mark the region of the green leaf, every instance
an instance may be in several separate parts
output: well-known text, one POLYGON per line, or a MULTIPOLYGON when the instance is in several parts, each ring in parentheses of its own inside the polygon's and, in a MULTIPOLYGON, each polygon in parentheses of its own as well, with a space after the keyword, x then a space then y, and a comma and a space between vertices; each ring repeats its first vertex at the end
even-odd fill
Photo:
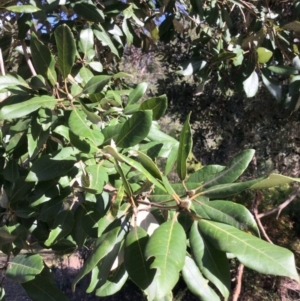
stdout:
POLYGON ((79 1, 81 2, 76 2, 73 8, 76 14, 77 14, 85 19, 89 21, 96 22, 103 22, 104 20, 104 16, 103 12, 94 5, 92 1, 79 1))
POLYGON ((267 67, 270 71, 275 73, 278 74, 287 76, 295 74, 298 74, 298 70, 295 68, 290 66, 278 65, 274 66, 273 64, 273 66, 269 66, 267 67))
POLYGON ((19 86, 26 88, 30 88, 27 82, 20 77, 18 76, 16 77, 12 75, 8 74, 4 76, 0 76, 0 90, 2 90, 10 87, 19 86))
POLYGON ((101 42, 103 46, 107 46, 110 48, 111 52, 115 54, 118 58, 119 57, 119 53, 108 34, 106 32, 104 28, 99 24, 94 24, 93 27, 94 28, 93 31, 97 39, 101 42))
POLYGON ((5 106, 0 110, 0 121, 3 120, 18 118, 25 116, 37 110, 42 107, 43 108, 45 108, 54 109, 58 101, 54 98, 49 96, 43 95, 44 96, 31 98, 30 100, 19 103, 14 104, 5 106))
POLYGON ((271 58, 273 56, 273 52, 269 50, 266 48, 262 47, 258 47, 256 50, 258 57, 258 62, 262 64, 264 64, 268 62, 271 58))
MULTIPOLYGON (((251 149, 247 150, 245 150, 241 152, 233 158, 232 159, 229 163, 225 170, 222 171, 218 173, 213 177, 209 179, 204 181, 203 187, 210 187, 216 185, 228 183, 231 183, 238 179, 243 173, 251 161, 254 155, 255 151, 251 149)), ((214 167, 212 172, 216 171, 215 170, 215 167, 214 167)), ((221 167, 216 167, 219 168, 221 167)))
POLYGON ((171 150, 167 158, 167 161, 165 167, 165 175, 168 175, 172 170, 174 165, 177 160, 178 154, 179 144, 176 144, 171 150))
POLYGON ((104 185, 108 182, 108 176, 105 168, 99 164, 94 164, 96 165, 90 165, 86 167, 86 172, 88 173, 90 185, 88 187, 96 191, 96 193, 101 193, 103 190, 104 185))
POLYGON ((138 162, 119 153, 112 147, 110 146, 105 146, 103 150, 114 157, 117 161, 122 162, 126 162, 127 164, 143 174, 145 177, 157 187, 161 188, 164 192, 164 186, 160 183, 162 182, 158 181, 155 177, 153 177, 151 173, 147 170, 138 162))
POLYGON ((113 248, 117 240, 117 237, 120 230, 120 227, 115 227, 115 228, 111 230, 97 239, 94 249, 91 255, 89 256, 84 265, 78 273, 72 284, 72 291, 75 291, 76 284, 96 266, 102 258, 104 258, 113 248))
POLYGON ((66 210, 59 212, 57 216, 55 218, 48 238, 45 242, 44 244, 48 247, 55 244, 56 243, 61 239, 67 236, 71 231, 73 227, 74 223, 74 217, 71 211, 69 210, 66 210))
POLYGON ((162 95, 162 96, 151 98, 147 100, 140 105, 139 110, 143 111, 146 110, 152 110, 153 118, 153 120, 158 120, 165 114, 167 107, 167 99, 166 95, 162 95))
POLYGON ((262 181, 260 180, 262 179, 256 179, 254 180, 237 183, 223 184, 214 186, 207 189, 202 192, 201 195, 203 195, 209 198, 215 199, 220 198, 224 198, 241 192, 247 189, 248 189, 258 182, 262 181))
POLYGON ((257 74, 255 70, 251 73, 251 74, 243 83, 244 90, 248 98, 255 96, 258 90, 259 84, 259 79, 257 74))
POLYGON ((11 11, 17 13, 34 13, 41 10, 37 7, 32 5, 15 5, 13 6, 9 6, 5 8, 6 10, 11 11))
POLYGON ((147 89, 148 85, 148 83, 141 83, 137 85, 135 89, 131 91, 128 97, 127 106, 130 105, 134 104, 141 99, 141 98, 145 93, 147 89))
POLYGON ((83 217, 85 213, 85 211, 83 207, 79 205, 74 214, 74 226, 71 233, 72 237, 76 243, 78 247, 78 249, 82 248, 87 237, 87 235, 83 229, 82 225, 83 221, 83 217))
POLYGON ((172 220, 164 223, 158 228, 154 232, 150 238, 146 246, 145 253, 147 260, 154 257, 153 261, 151 264, 151 269, 157 269, 155 277, 153 281, 156 283, 156 298, 158 299, 162 298, 169 293, 169 291, 173 289, 179 278, 179 273, 184 265, 186 249, 186 235, 181 225, 176 220, 172 220))
POLYGON ((41 75, 49 80, 53 87, 56 84, 57 80, 57 75, 55 69, 55 60, 48 47, 47 47, 41 42, 39 40, 35 34, 36 33, 32 33, 31 38, 30 44, 30 48, 32 56, 33 64, 34 62, 35 67, 41 75))
POLYGON ((100 130, 100 128, 96 126, 90 125, 88 124, 87 120, 87 116, 83 111, 79 110, 76 108, 74 108, 69 118, 68 123, 71 131, 78 136, 86 138, 91 144, 96 151, 97 147, 101 145, 104 141, 104 137, 100 130))
POLYGON ((96 290, 95 295, 101 297, 110 296, 118 292, 123 286, 127 280, 128 279, 128 275, 125 269, 124 263, 123 265, 122 263, 107 280, 105 284, 98 289, 96 290))
POLYGON ((58 64, 62 75, 64 79, 66 79, 71 71, 71 69, 74 63, 76 54, 76 47, 74 38, 72 33, 69 27, 65 24, 59 26, 55 29, 54 34, 58 51, 58 64))
POLYGON ((225 166, 217 165, 207 165, 190 175, 186 182, 197 183, 199 183, 199 185, 204 182, 209 180, 215 177, 215 175, 219 173, 225 169, 226 168, 225 166))
POLYGON ((260 273, 289 277, 299 282, 299 276, 297 272, 293 253, 286 249, 266 242, 252 235, 246 233, 228 225, 206 220, 199 220, 199 226, 200 232, 218 249, 222 251, 234 254, 241 263, 250 268, 260 273))
POLYGON ((43 271, 32 280, 25 283, 21 283, 31 301, 41 301, 39 300, 47 301, 58 301, 56 300, 64 301, 68 301, 69 299, 63 294, 61 290, 56 287, 53 282, 53 279, 51 274, 47 268, 44 268, 43 271))
POLYGON ((300 182, 300 178, 294 178, 286 176, 279 174, 270 174, 269 176, 251 186, 250 189, 264 189, 273 187, 281 185, 288 184, 294 182, 300 182))
POLYGON ((150 269, 151 261, 146 261, 144 254, 145 249, 149 239, 147 232, 142 228, 137 226, 130 231, 126 237, 125 242, 125 248, 124 261, 126 269, 131 280, 138 286, 143 290, 147 289, 153 280, 155 273, 155 269, 150 269))
POLYGON ((193 257, 199 268, 206 278, 214 284, 226 300, 228 300, 230 292, 231 286, 231 279, 229 263, 227 258, 226 253, 216 249, 213 245, 204 239, 199 232, 198 227, 198 223, 194 222, 191 228, 190 233, 189 239, 193 257))
POLYGON ((140 111, 136 112, 124 123, 116 140, 116 146, 123 148, 127 148, 136 145, 146 138, 150 130, 151 125, 152 121, 152 111, 149 110, 145 111, 140 111))
POLYGON ((190 118, 190 113, 187 118, 183 126, 180 136, 179 142, 179 146, 177 158, 177 173, 179 177, 182 181, 185 180, 187 173, 187 159, 191 151, 192 147, 192 136, 190 124, 189 122, 190 118))
POLYGON ((142 152, 133 150, 133 151, 130 152, 130 154, 137 158, 137 159, 148 172, 154 177, 160 180, 162 180, 162 174, 155 163, 152 160, 152 159, 142 152))
POLYGON ((103 75, 99 75, 97 76, 93 76, 87 83, 84 87, 83 91, 80 93, 82 94, 86 93, 91 94, 97 93, 102 91, 104 87, 108 84, 111 78, 111 76, 103 75))
POLYGON ((195 200, 193 203, 196 213, 203 218, 208 219, 219 222, 225 223, 233 226, 241 230, 246 231, 250 231, 255 235, 259 236, 259 231, 254 218, 250 212, 242 205, 238 204, 228 201, 219 201, 203 202, 195 200))
POLYGON ((50 180, 54 178, 66 175, 71 169, 74 165, 77 160, 74 155, 78 153, 79 151, 71 147, 68 147, 57 153, 45 155, 36 160, 33 164, 28 175, 27 174, 26 181, 28 182, 45 181, 50 180))
POLYGON ((204 301, 219 301, 220 299, 216 293, 214 291, 208 284, 208 280, 205 279, 202 275, 198 268, 193 259, 187 256, 185 258, 185 262, 184 266, 182 270, 182 274, 183 278, 187 285, 190 291, 204 301))
POLYGON ((9 279, 22 283, 29 281, 35 278, 35 276, 42 272, 43 266, 43 261, 42 257, 38 254, 29 253, 27 254, 23 254, 17 255, 9 265, 7 271, 6 270, 6 275, 9 279))

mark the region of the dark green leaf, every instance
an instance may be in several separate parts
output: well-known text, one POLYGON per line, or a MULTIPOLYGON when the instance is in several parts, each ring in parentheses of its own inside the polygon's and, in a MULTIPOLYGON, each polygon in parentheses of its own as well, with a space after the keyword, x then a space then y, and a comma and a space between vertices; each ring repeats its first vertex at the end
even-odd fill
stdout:
POLYGON ((199 183, 199 185, 206 181, 207 181, 215 177, 215 175, 221 172, 222 171, 226 168, 225 166, 217 165, 207 165, 193 173, 187 180, 187 182, 195 183, 199 183))
POLYGON ((192 258, 191 258, 187 256, 185 258, 185 262, 184 266, 182 270, 182 275, 190 291, 204 301, 219 301, 220 299, 218 296, 208 284, 208 280, 205 279, 202 275, 200 271, 192 258))
POLYGON ((132 90, 128 97, 128 100, 127 105, 135 104, 135 103, 141 99, 141 98, 145 93, 147 89, 148 85, 148 83, 139 83, 134 90, 132 90))
POLYGON ((146 138, 149 132, 151 126, 152 120, 152 111, 149 110, 145 111, 140 111, 136 112, 124 123, 116 140, 117 147, 126 148, 136 145, 146 138))
POLYGON ((146 110, 152 110, 153 118, 153 120, 157 120, 161 118, 165 113, 167 108, 167 99, 166 95, 162 95, 162 96, 152 98, 147 100, 140 105, 139 110, 143 111, 146 110))
POLYGON ((76 49, 75 41, 72 33, 69 27, 65 24, 59 26, 55 29, 54 34, 58 51, 58 64, 62 75, 64 79, 66 79, 71 71, 71 69, 75 61, 76 49))
POLYGON ((109 82, 111 78, 111 76, 103 75, 99 75, 97 76, 93 76, 87 83, 84 87, 83 91, 80 93, 84 93, 93 94, 99 92, 101 92, 103 89, 109 82))
POLYGON ((31 98, 30 100, 6 106, 3 107, 0 111, 0 121, 2 120, 6 120, 10 119, 19 118, 29 114, 37 110, 42 107, 43 108, 45 108, 54 109, 58 101, 54 98, 49 96, 43 95, 44 96, 31 98))
POLYGON ((227 258, 226 253, 216 249, 212 244, 205 240, 203 238, 199 232, 198 227, 198 223, 194 222, 191 228, 190 233, 189 239, 193 257, 199 268, 206 278, 210 281, 215 285, 226 300, 228 299, 230 293, 231 279, 229 263, 227 258))
POLYGON ((76 2, 73 8, 76 14, 77 14, 85 19, 89 21, 96 22, 103 22, 104 18, 104 16, 103 12, 96 7, 93 3, 92 1, 79 1, 81 2, 76 2))
POLYGON ((103 190, 104 185, 108 182, 108 176, 105 168, 99 164, 95 164, 97 165, 90 165, 86 167, 86 171, 88 174, 90 184, 89 187, 90 188, 96 191, 96 193, 101 193, 103 190))
POLYGON ((298 70, 295 68, 290 66, 278 65, 274 65, 272 66, 268 66, 268 69, 273 72, 277 74, 283 75, 287 76, 295 74, 298 74, 298 70))
POLYGON ((145 254, 147 261, 154 256, 154 259, 150 267, 157 270, 153 281, 156 283, 156 299, 162 298, 170 292, 179 279, 179 273, 184 265, 186 249, 186 238, 185 233, 181 225, 175 220, 164 222, 159 228, 156 229, 146 245, 145 254))
POLYGON ((9 266, 6 272, 6 276, 10 279, 18 282, 23 283, 31 280, 42 271, 43 267, 43 260, 41 256, 39 254, 27 253, 28 254, 23 254, 17 255, 9 265, 9 266))
POLYGON ((191 127, 189 122, 190 118, 190 114, 189 114, 185 122, 180 135, 179 146, 177 158, 177 173, 179 177, 182 181, 185 180, 187 173, 187 159, 191 151, 192 147, 192 138, 191 127))
POLYGON ((205 220, 199 220, 199 226, 200 232, 218 249, 222 251, 234 254, 238 259, 242 263, 249 268, 250 268, 261 273, 289 277, 298 281, 300 280, 295 265, 295 261, 293 253, 286 249, 266 242, 252 235, 239 230, 232 226, 211 221, 205 220))
POLYGON ((148 235, 146 231, 140 227, 135 227, 127 234, 125 241, 125 255, 124 260, 125 266, 131 280, 143 290, 147 289, 153 280, 155 273, 155 269, 150 269, 151 261, 146 261, 144 254, 145 248, 147 244, 149 239, 148 235))
POLYGON ((32 33, 31 37, 30 50, 31 48, 32 59, 35 66, 35 67, 41 75, 49 80, 53 87, 56 84, 57 80, 57 75, 55 69, 55 60, 48 47, 47 47, 41 42, 39 40, 35 34, 36 33, 32 33))

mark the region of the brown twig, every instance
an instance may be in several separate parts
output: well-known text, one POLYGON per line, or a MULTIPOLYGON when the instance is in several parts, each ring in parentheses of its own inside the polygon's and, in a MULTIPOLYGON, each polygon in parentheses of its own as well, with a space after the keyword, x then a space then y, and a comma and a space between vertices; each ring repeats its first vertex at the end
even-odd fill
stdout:
POLYGON ((286 207, 297 197, 300 192, 300 187, 298 187, 292 195, 284 202, 275 208, 264 213, 258 214, 257 216, 259 219, 263 217, 267 216, 274 213, 278 211, 277 218, 276 216, 277 220, 282 210, 286 207))
POLYGON ((257 191, 255 197, 253 204, 252 211, 259 228, 266 240, 270 243, 272 243, 272 242, 268 236, 260 220, 260 218, 258 212, 258 206, 260 203, 262 198, 262 194, 261 191, 257 191))
POLYGON ((242 280, 244 268, 244 265, 240 263, 237 270, 236 283, 236 285, 233 294, 232 301, 238 301, 241 292, 242 284, 242 280))
POLYGON ((27 47, 24 41, 21 42, 21 43, 25 58, 28 66, 31 71, 32 75, 34 76, 38 75, 37 74, 32 63, 30 59, 27 51, 27 47))
POLYGON ((3 57, 1 47, 0 50, 0 67, 1 75, 5 76, 5 70, 3 57))

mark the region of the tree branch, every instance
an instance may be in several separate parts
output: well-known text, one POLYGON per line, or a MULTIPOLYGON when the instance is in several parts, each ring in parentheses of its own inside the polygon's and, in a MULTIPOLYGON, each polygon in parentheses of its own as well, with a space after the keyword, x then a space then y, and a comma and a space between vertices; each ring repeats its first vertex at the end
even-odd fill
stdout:
POLYGON ((241 292, 242 284, 242 280, 244 268, 244 265, 240 263, 237 270, 236 283, 236 285, 233 294, 232 301, 238 301, 241 292))
POLYGON ((37 74, 32 63, 30 59, 27 51, 27 47, 24 41, 21 42, 21 43, 25 58, 28 66, 31 71, 32 75, 34 76, 38 75, 37 74))

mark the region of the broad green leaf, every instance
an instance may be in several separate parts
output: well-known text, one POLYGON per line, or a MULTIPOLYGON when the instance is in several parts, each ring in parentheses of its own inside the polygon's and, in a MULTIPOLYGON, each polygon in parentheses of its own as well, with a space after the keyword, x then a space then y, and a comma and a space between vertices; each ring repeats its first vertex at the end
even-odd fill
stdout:
POLYGON ((104 20, 104 15, 102 11, 95 6, 93 2, 89 0, 90 1, 80 1, 76 2, 73 8, 76 14, 83 17, 85 19, 89 21, 96 22, 103 22, 104 20))
POLYGON ((102 118, 98 115, 97 115, 89 108, 82 102, 81 101, 81 106, 83 111, 86 115, 88 120, 94 124, 98 125, 101 124, 102 120, 102 118))
POLYGON ((194 222, 191 228, 190 233, 189 239, 193 257, 198 267, 205 277, 215 285, 225 299, 226 301, 229 297, 231 285, 231 279, 229 263, 227 258, 226 253, 216 249, 212 244, 205 240, 203 238, 199 232, 198 227, 198 223, 194 222))
POLYGON ((187 159, 191 151, 192 147, 192 136, 190 122, 189 123, 190 118, 190 114, 189 114, 185 122, 181 132, 179 142, 179 146, 177 158, 177 173, 179 177, 182 181, 185 180, 187 173, 187 159))
POLYGON ((69 299, 63 294, 61 290, 54 285, 52 275, 48 270, 47 268, 44 268, 43 271, 32 280, 25 283, 22 283, 22 286, 26 292, 31 301, 39 301, 41 300, 46 301, 68 301, 69 299))
POLYGON ((238 204, 228 201, 223 201, 219 200, 208 202, 203 202, 195 200, 193 203, 196 213, 200 216, 205 219, 209 219, 215 221, 225 223, 233 226, 241 230, 246 231, 250 231, 255 235, 259 236, 259 231, 254 218, 250 212, 242 205, 238 204))
POLYGON ((162 96, 152 98, 147 100, 140 105, 139 110, 143 111, 146 110, 152 110, 153 118, 153 120, 158 120, 165 114, 167 107, 167 99, 166 95, 162 95, 162 96))
POLYGON ((158 228, 156 229, 146 245, 145 254, 147 261, 152 258, 151 269, 157 269, 155 276, 153 281, 156 283, 156 299, 162 298, 170 292, 179 279, 179 273, 184 265, 186 249, 186 235, 181 225, 174 219, 164 223, 158 228))
POLYGON ((243 83, 244 90, 248 98, 250 98, 256 95, 257 92, 259 87, 259 79, 257 74, 255 70, 251 73, 251 74, 243 83))
POLYGON ((103 72, 103 66, 100 62, 94 61, 95 62, 90 62, 89 65, 93 70, 100 73, 103 72))
POLYGON ((146 260, 144 254, 145 249, 149 239, 147 232, 142 228, 137 226, 130 231, 126 237, 125 242, 125 250, 124 261, 126 269, 131 280, 138 286, 143 290, 147 289, 153 280, 155 273, 155 269, 150 269, 151 262, 146 260))
POLYGON ((23 197, 26 196, 32 189, 34 185, 34 183, 30 183, 26 182, 26 178, 23 176, 16 180, 9 199, 10 203, 10 206, 13 207, 18 206, 18 203, 25 198, 23 197))
POLYGON ((83 29, 80 31, 79 40, 79 47, 82 52, 83 52, 84 56, 84 58, 86 57, 87 53, 90 49, 93 49, 94 43, 94 37, 93 32, 91 28, 85 28, 87 29, 83 29))
POLYGON ((211 221, 205 220, 199 220, 199 226, 200 232, 218 249, 222 251, 234 254, 240 262, 249 268, 261 273, 289 277, 299 282, 299 277, 295 265, 295 261, 293 253, 286 249, 266 242, 252 235, 239 230, 232 226, 211 221))
POLYGON ((191 174, 187 180, 187 182, 195 183, 199 183, 199 185, 215 177, 215 175, 219 173, 225 169, 226 168, 225 166, 217 165, 207 165, 193 173, 194 174, 191 174))
POLYGON ((269 50, 266 48, 262 47, 258 47, 256 50, 258 57, 258 62, 262 64, 264 64, 268 62, 271 58, 273 56, 273 52, 269 50))
POLYGON ((270 71, 275 73, 278 74, 287 76, 295 74, 298 74, 298 70, 295 68, 290 66, 280 65, 272 65, 274 66, 269 66, 267 67, 270 71))
POLYGON ((15 76, 8 74, 4 76, 0 76, 0 90, 2 90, 10 87, 19 86, 26 88, 30 88, 28 84, 25 80, 18 76, 15 76))
POLYGON ((103 144, 106 145, 111 143, 111 140, 116 141, 123 126, 123 124, 118 124, 114 125, 105 127, 102 131, 102 133, 104 136, 104 140, 103 144))
POLYGON ((25 116, 37 110, 42 107, 43 108, 45 108, 54 109, 58 101, 54 98, 49 96, 43 95, 44 96, 31 98, 30 100, 19 103, 14 104, 5 106, 0 110, 0 121, 3 120, 18 118, 25 116))
POLYGON ((190 291, 204 301, 220 301, 220 298, 208 284, 208 280, 205 279, 198 268, 193 259, 188 256, 185 257, 185 262, 184 266, 182 270, 182 275, 185 282, 190 291))
MULTIPOLYGON (((210 187, 216 185, 228 183, 231 183, 238 179, 242 174, 245 170, 252 159, 255 152, 254 150, 250 149, 249 150, 245 150, 241 152, 233 158, 232 159, 229 163, 225 170, 222 171, 218 173, 213 177, 209 179, 204 181, 203 187, 210 187)), ((213 168, 213 173, 215 170, 215 168, 213 168)), ((221 167, 216 167, 219 168, 221 167)))
POLYGON ((269 73, 270 73, 270 71, 266 69, 262 69, 262 79, 264 84, 269 91, 277 101, 281 101, 282 97, 282 88, 281 84, 273 79, 272 78, 269 73))
POLYGON ((83 111, 79 110, 76 108, 74 108, 69 118, 68 123, 71 131, 78 136, 86 138, 90 142, 92 147, 93 147, 96 151, 98 146, 100 146, 103 142, 104 138, 102 133, 101 132, 99 127, 91 125, 88 124, 87 120, 87 116, 83 111))
POLYGON ((241 192, 251 187, 256 183, 261 181, 261 179, 255 179, 257 180, 245 181, 247 182, 234 183, 217 185, 209 188, 200 193, 203 195, 209 198, 215 199, 220 198, 224 198, 241 192))
POLYGON ((128 97, 127 106, 130 105, 134 104, 141 99, 141 98, 145 93, 147 89, 148 85, 148 83, 141 83, 137 85, 135 89, 131 91, 128 97))
POLYGON ((150 130, 151 125, 152 121, 152 111, 149 110, 145 111, 140 111, 136 112, 124 123, 116 140, 116 146, 123 148, 127 148, 136 145, 146 138, 150 130))
POLYGON ((6 10, 11 11, 17 13, 34 13, 41 10, 37 7, 32 5, 13 5, 15 6, 11 6, 5 7, 6 10))
POLYGON ((58 64, 62 75, 64 79, 66 79, 71 71, 73 65, 75 60, 76 53, 76 49, 75 40, 71 31, 69 27, 65 24, 59 26, 55 29, 54 34, 58 51, 58 64))
POLYGON ((110 296, 118 292, 123 286, 128 278, 128 275, 126 270, 124 264, 121 264, 113 273, 107 280, 105 284, 98 289, 96 290, 95 295, 101 297, 110 296))
POLYGON ((39 40, 35 34, 36 33, 32 33, 30 43, 30 48, 32 56, 33 64, 34 62, 35 67, 41 75, 49 80, 53 87, 56 84, 57 80, 57 75, 55 69, 55 60, 48 47, 47 47, 41 42, 39 40))
MULTIPOLYGON (((44 204, 43 205, 39 215, 39 220, 43 222, 47 222, 52 221, 62 208, 64 198, 68 196, 69 194, 64 193, 61 195, 57 196, 53 198, 49 201, 44 204)), ((45 241, 47 238, 46 236, 45 241)))
POLYGON ((251 186, 250 189, 264 189, 273 187, 281 185, 288 184, 294 182, 300 182, 300 178, 294 178, 286 176, 279 174, 270 174, 269 176, 251 186))
POLYGON ((215 64, 223 61, 230 60, 228 59, 234 60, 236 58, 236 54, 231 52, 223 52, 221 53, 220 53, 215 56, 211 59, 211 64, 215 64))
POLYGON ((167 157, 167 161, 165 167, 165 175, 167 175, 172 171, 173 167, 177 160, 178 155, 179 143, 175 144, 177 145, 174 145, 167 157))
POLYGON ((152 160, 152 159, 142 152, 133 150, 133 151, 130 152, 130 154, 137 158, 137 159, 148 172, 154 177, 160 179, 158 180, 162 180, 162 174, 155 163, 152 160))
MULTIPOLYGON (((82 67, 79 72, 80 82, 80 83, 84 85, 90 80, 94 77, 94 75, 88 68, 84 67, 82 67)), ((77 80, 77 75, 76 78, 77 80)))
POLYGON ((6 271, 6 275, 9 279, 22 283, 29 281, 35 278, 35 276, 42 272, 43 266, 43 260, 41 256, 39 254, 27 253, 28 254, 23 254, 17 255, 9 265, 7 270, 6 271))
POLYGON ((111 78, 111 76, 103 75, 99 75, 97 76, 93 76, 87 83, 84 87, 82 93, 93 94, 99 92, 101 92, 103 89, 109 82, 111 78))
POLYGON ((80 270, 77 275, 72 284, 72 291, 75 291, 76 284, 86 275, 98 264, 100 260, 106 256, 113 248, 117 240, 117 237, 120 230, 120 227, 116 227, 105 234, 104 234, 99 238, 97 240, 95 244, 95 246, 91 255, 89 256, 84 265, 80 270))
POLYGON ((126 163, 130 166, 134 168, 138 171, 142 173, 145 177, 157 187, 162 188, 160 189, 164 190, 164 187, 159 180, 152 176, 152 174, 148 171, 138 162, 119 153, 112 147, 111 146, 107 146, 102 150, 107 153, 113 156, 117 161, 126 163))
POLYGON ((6 164, 6 165, 3 171, 3 175, 5 179, 13 183, 20 177, 18 165, 16 161, 17 160, 9 160, 6 164))
POLYGON ((45 155, 37 159, 33 164, 28 175, 27 174, 26 181, 28 182, 45 181, 50 180, 54 178, 66 175, 74 165, 77 160, 76 159, 75 154, 79 152, 79 151, 71 147, 64 149, 58 153, 50 154, 45 155))
POLYGON ((117 48, 116 48, 108 34, 107 34, 105 29, 99 24, 94 24, 93 27, 94 28, 93 31, 97 39, 101 42, 103 46, 108 46, 112 52, 113 53, 118 57, 119 57, 119 54, 117 48))
POLYGON ((87 169, 85 169, 88 174, 90 184, 89 187, 90 188, 94 190, 98 193, 101 193, 103 190, 104 185, 108 182, 108 176, 106 170, 102 165, 98 164, 94 165, 90 165, 85 168, 87 169))
POLYGON ((82 206, 78 206, 74 214, 74 226, 71 233, 72 237, 76 243, 79 249, 83 247, 85 240, 86 242, 87 235, 83 229, 82 225, 83 219, 85 212, 84 208, 82 206))
POLYGON ((74 218, 73 213, 69 210, 66 210, 59 212, 57 216, 55 218, 48 238, 45 242, 44 244, 49 247, 50 246, 56 243, 61 239, 67 236, 71 231, 73 227, 74 223, 74 218))

